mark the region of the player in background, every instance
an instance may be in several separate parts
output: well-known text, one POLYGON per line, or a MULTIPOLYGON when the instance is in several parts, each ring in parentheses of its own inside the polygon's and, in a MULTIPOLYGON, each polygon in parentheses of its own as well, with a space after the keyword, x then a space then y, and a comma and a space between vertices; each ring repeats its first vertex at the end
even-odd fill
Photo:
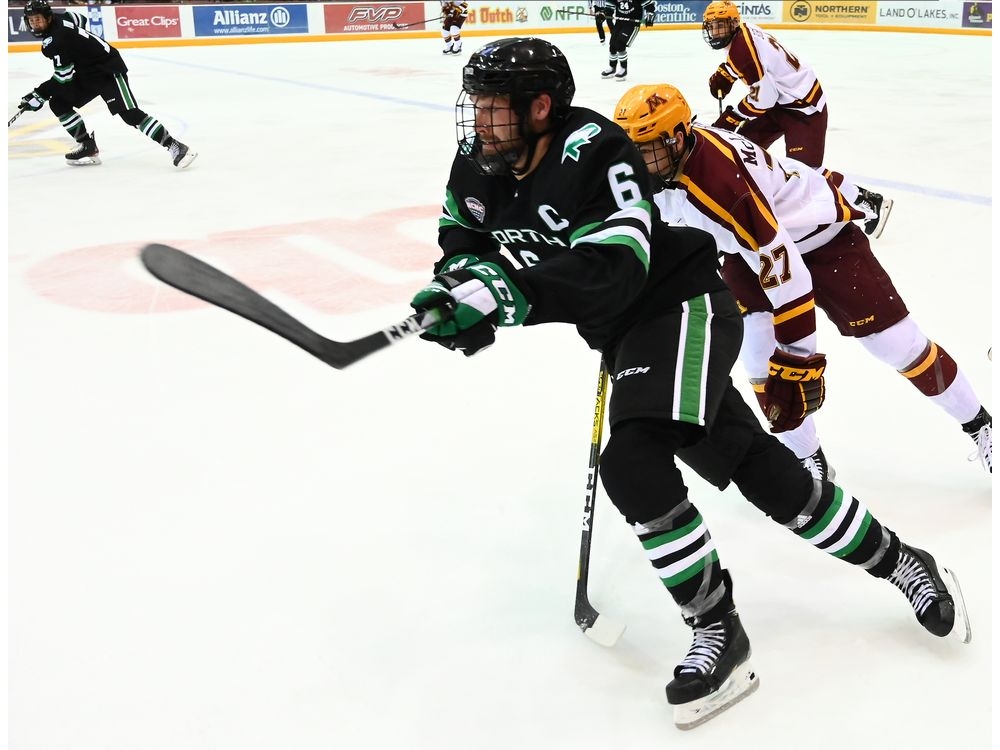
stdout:
POLYGON ((608 34, 613 34, 613 25, 612 21, 614 4, 614 0, 588 0, 588 10, 594 17, 600 44, 604 44, 606 40, 606 36, 604 28, 606 24, 608 34))
MULTIPOLYGON (((826 96, 812 68, 782 45, 771 35, 756 25, 742 22, 738 7, 730 1, 714 0, 704 11, 703 37, 714 50, 728 49, 728 57, 709 78, 709 86, 712 96, 720 100, 728 94, 737 78, 749 87, 749 93, 734 107, 728 106, 715 123, 715 127, 737 132, 765 149, 784 135, 786 155, 819 170, 823 170, 828 113, 826 96)), ((876 239, 881 235, 892 208, 892 200, 853 184, 838 172, 824 171, 848 200, 865 212, 864 231, 876 239)))
MULTIPOLYGON (((452 163, 437 237, 443 255, 434 267, 434 279, 410 302, 416 310, 446 309, 450 317, 425 331, 423 337, 470 356, 495 343, 497 328, 548 323, 573 323, 588 346, 601 352, 614 382, 609 405, 610 436, 600 462, 600 473, 609 497, 631 526, 658 576, 692 630, 692 645, 665 690, 679 727, 694 727, 750 693, 757 686, 749 640, 735 608, 732 582, 701 514, 689 498, 676 456, 721 490, 733 481, 750 502, 811 545, 894 585, 903 592, 922 626, 936 636, 972 637, 954 576, 927 553, 908 546, 877 520, 860 500, 828 481, 817 482, 786 447, 765 431, 728 376, 739 352, 742 324, 736 302, 718 274, 716 245, 707 232, 651 221, 651 181, 638 151, 619 127, 595 111, 571 105, 576 88, 568 61, 553 44, 537 38, 509 38, 491 42, 473 54, 463 70, 463 89, 456 104, 457 153, 452 163)), ((776 373, 770 393, 776 406, 791 418, 822 389, 821 362, 811 362, 807 388, 776 373)), ((487 428, 476 407, 486 397, 468 381, 448 413, 458 415, 456 441, 487 428)), ((483 481, 495 481, 500 464, 482 455, 483 481)), ((452 488, 464 496, 475 496, 475 486, 452 488)), ((783 361, 792 371, 804 361, 790 357, 783 361)), ((523 441, 526 435, 509 435, 512 444, 523 441)), ((503 481, 517 482, 508 470, 503 481)))
POLYGON ((656 4, 655 0, 611 0, 613 24, 609 46, 609 67, 601 72, 602 79, 614 78, 622 81, 627 77, 628 59, 628 50, 634 41, 642 24, 649 28, 654 24, 656 4))
POLYGON ((443 54, 460 54, 462 50, 461 29, 468 16, 468 2, 447 2, 442 0, 441 4, 442 22, 442 35, 444 43, 443 54))
MULTIPOLYGON (((738 134, 692 125, 692 110, 679 90, 668 84, 634 86, 617 102, 614 119, 638 146, 654 179, 655 201, 663 222, 697 227, 712 234, 724 256, 722 274, 740 306, 746 328, 740 356, 766 417, 769 413, 765 390, 776 354, 813 355, 816 347, 815 306, 821 307, 843 336, 856 338, 871 355, 894 368, 925 397, 948 413, 976 443, 976 456, 991 474, 991 419, 962 370, 943 347, 928 338, 913 319, 890 278, 871 251, 868 237, 851 221, 859 216, 832 182, 800 162, 772 155, 738 134)), ((826 476, 828 467, 812 416, 806 416, 800 425, 789 424, 778 436, 819 479, 826 476)))
POLYGON ((99 152, 93 133, 88 131, 83 119, 76 110, 99 96, 105 101, 109 111, 168 150, 174 166, 182 168, 189 166, 197 155, 188 146, 173 138, 160 122, 139 108, 129 85, 126 66, 118 50, 61 14, 54 14, 47 0, 29 0, 24 7, 24 17, 34 36, 42 39, 42 54, 53 61, 54 72, 52 77, 21 98, 19 110, 38 111, 47 101, 51 110, 71 137, 78 143, 78 148, 65 155, 67 163, 73 165, 101 164, 99 152))

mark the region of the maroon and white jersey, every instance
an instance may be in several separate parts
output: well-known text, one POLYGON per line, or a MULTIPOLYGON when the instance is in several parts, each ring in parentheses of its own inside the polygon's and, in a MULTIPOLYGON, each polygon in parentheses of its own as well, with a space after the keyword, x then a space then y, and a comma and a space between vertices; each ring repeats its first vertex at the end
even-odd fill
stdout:
POLYGON ((774 311, 775 334, 780 347, 791 354, 808 355, 816 352, 815 302, 811 277, 801 256, 833 239, 848 222, 864 217, 821 173, 793 159, 776 157, 738 134, 717 129, 693 127, 694 142, 673 181, 653 197, 662 219, 667 223, 691 226, 713 234, 720 252, 741 256, 758 277, 774 311))
POLYGON ((754 24, 742 23, 729 45, 727 61, 721 66, 726 68, 733 78, 740 78, 750 89, 747 95, 736 107, 740 114, 749 119, 757 117, 773 107, 780 107, 799 110, 806 114, 814 114, 826 107, 826 97, 812 67, 788 51, 772 36, 754 24))

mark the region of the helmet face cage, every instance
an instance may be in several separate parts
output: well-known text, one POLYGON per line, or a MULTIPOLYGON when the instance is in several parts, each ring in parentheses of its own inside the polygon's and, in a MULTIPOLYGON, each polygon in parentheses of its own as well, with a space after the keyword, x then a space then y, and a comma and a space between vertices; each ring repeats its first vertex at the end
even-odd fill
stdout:
POLYGON ((664 84, 637 86, 627 92, 616 106, 614 119, 626 132, 629 137, 639 148, 650 172, 664 181, 672 179, 677 169, 679 159, 675 154, 674 146, 691 132, 692 110, 681 93, 675 86, 664 84))
POLYGON ((703 37, 712 49, 721 49, 726 47, 738 31, 741 21, 738 7, 731 2, 717 0, 708 5, 703 16, 703 37))
POLYGON ((53 17, 53 12, 49 4, 46 0, 29 0, 25 5, 23 13, 26 25, 31 34, 37 37, 43 37, 47 34, 48 26, 51 22, 53 17), (47 22, 45 30, 36 30, 31 27, 28 17, 33 15, 42 15, 47 22))
POLYGON ((509 101, 510 115, 506 123, 494 123, 493 118, 497 108, 497 102, 488 107, 476 106, 479 95, 462 90, 456 103, 456 136, 461 154, 470 160, 481 174, 491 176, 514 175, 514 167, 520 158, 526 145, 524 134, 524 119, 522 113, 517 110, 513 102, 509 101), (503 130, 508 131, 505 140, 493 140, 487 147, 476 126, 485 128, 494 139, 503 130))
POLYGON ((461 153, 469 158, 481 173, 491 175, 511 174, 515 172, 513 167, 527 148, 532 149, 539 135, 525 130, 531 102, 540 94, 549 94, 552 101, 550 119, 555 122, 567 116, 575 91, 575 85, 569 65, 562 53, 547 41, 534 38, 507 38, 488 44, 473 54, 463 72, 463 90, 456 103, 456 135, 461 153), (510 113, 516 117, 516 126, 511 118, 496 124, 491 120, 496 110, 494 97, 507 97, 510 113), (508 137, 503 141, 492 141, 487 148, 477 130, 477 121, 479 127, 490 132, 493 138, 506 130, 508 137), (476 104, 488 96, 492 105, 490 113, 476 104))

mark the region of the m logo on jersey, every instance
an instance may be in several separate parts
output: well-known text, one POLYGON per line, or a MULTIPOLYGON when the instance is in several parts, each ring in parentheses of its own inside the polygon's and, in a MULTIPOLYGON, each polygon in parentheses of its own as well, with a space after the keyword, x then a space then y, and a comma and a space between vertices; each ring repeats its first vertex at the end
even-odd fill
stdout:
POLYGON ((483 223, 486 209, 483 203, 474 197, 467 197, 465 200, 465 204, 471 214, 478 222, 483 223))
POLYGON ((568 136, 565 142, 561 162, 564 163, 567 157, 579 162, 580 149, 585 145, 591 142, 601 131, 601 127, 595 123, 588 123, 568 136))

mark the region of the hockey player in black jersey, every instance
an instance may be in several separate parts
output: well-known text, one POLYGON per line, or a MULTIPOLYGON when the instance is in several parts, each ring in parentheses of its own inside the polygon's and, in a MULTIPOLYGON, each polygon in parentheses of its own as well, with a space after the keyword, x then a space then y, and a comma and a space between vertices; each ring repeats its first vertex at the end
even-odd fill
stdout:
MULTIPOLYGON (((954 633, 967 643, 971 636, 957 579, 926 552, 906 545, 857 499, 830 481, 818 482, 776 438, 765 431, 729 379, 743 336, 736 301, 718 276, 715 241, 707 233, 651 221, 650 182, 642 157, 617 125, 595 111, 571 106, 575 87, 569 64, 558 48, 539 38, 515 38, 493 41, 473 54, 463 70, 463 89, 456 105, 458 141, 439 226, 440 258, 432 282, 413 297, 415 310, 448 309, 447 319, 428 329, 423 337, 470 356, 494 343, 497 328, 555 322, 572 323, 589 346, 602 352, 613 380, 609 413, 610 435, 599 469, 609 497, 635 531, 654 568, 693 632, 693 643, 665 689, 679 728, 694 727, 750 693, 759 684, 750 663, 750 644, 734 605, 732 579, 722 563, 705 521, 689 498, 675 455, 721 490, 732 481, 757 508, 814 546, 893 584, 904 593, 922 627, 938 637, 954 633)), ((811 362, 813 381, 775 379, 789 422, 821 401, 823 383, 821 366, 811 362)))
POLYGON ((654 23, 656 4, 655 0, 612 0, 608 3, 613 22, 609 47, 609 67, 600 73, 603 78, 612 78, 623 80, 627 77, 628 59, 628 51, 635 39, 642 24, 650 28, 654 23))
POLYGON ((78 143, 78 148, 66 155, 67 164, 76 165, 101 164, 96 140, 76 110, 99 96, 105 101, 109 111, 168 150, 174 166, 181 168, 188 167, 197 155, 186 145, 173 138, 163 124, 139 108, 129 85, 126 66, 118 50, 102 39, 86 30, 67 14, 54 12, 46 0, 29 0, 24 9, 25 20, 33 35, 42 39, 42 53, 54 62, 53 76, 20 99, 19 110, 38 111, 47 101, 51 110, 71 137, 78 143))

